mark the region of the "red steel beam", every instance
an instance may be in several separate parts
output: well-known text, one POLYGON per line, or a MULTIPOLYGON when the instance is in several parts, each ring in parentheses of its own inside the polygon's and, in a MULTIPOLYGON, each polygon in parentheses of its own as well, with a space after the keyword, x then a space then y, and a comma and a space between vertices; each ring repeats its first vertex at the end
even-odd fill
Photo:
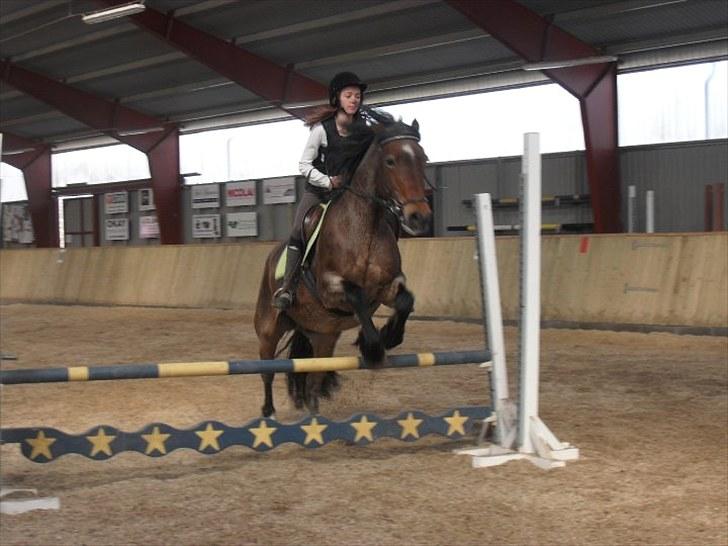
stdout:
MULTIPOLYGON (((621 232, 620 210, 621 196, 618 143, 616 69, 615 63, 600 63, 543 71, 548 77, 557 82, 580 101, 586 150, 587 171, 596 233, 621 232)), ((513 0, 447 0, 449 5, 462 13, 484 30, 528 62, 568 60, 601 55, 598 50, 554 25, 546 19, 513 0)))
POLYGON ((36 246, 40 248, 51 248, 59 246, 59 242, 56 201, 52 195, 51 162, 50 147, 46 144, 12 134, 0 129, 3 136, 3 150, 2 161, 20 169, 24 175, 30 213, 36 246), (7 152, 22 151, 21 153, 5 155, 7 152))
MULTIPOLYGON (((314 80, 295 72, 291 66, 284 67, 235 45, 230 42, 200 30, 172 16, 147 7, 142 13, 130 16, 128 20, 228 79, 301 119, 305 116, 305 109, 285 109, 284 103, 296 103, 316 101, 325 101, 328 91, 326 86, 314 80)), ((113 6, 118 4, 118 0, 95 0, 98 5, 113 6)))
MULTIPOLYGON (((170 158, 163 158, 157 153, 151 152, 171 138, 179 139, 176 126, 99 96, 68 85, 5 60, 0 63, 0 78, 10 85, 73 118, 147 154, 152 175, 152 185, 156 202, 161 203, 157 209, 162 244, 177 244, 183 242, 181 214, 182 198, 178 153, 174 156, 178 163, 170 170, 170 158)), ((174 148, 178 150, 178 143, 174 148)))

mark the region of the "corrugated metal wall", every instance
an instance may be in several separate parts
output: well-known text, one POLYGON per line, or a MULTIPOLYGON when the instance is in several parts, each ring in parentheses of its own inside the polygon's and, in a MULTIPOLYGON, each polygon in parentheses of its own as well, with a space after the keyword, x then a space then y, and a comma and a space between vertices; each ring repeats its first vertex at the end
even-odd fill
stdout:
MULTIPOLYGON (((704 198, 706 184, 725 183, 728 190, 728 139, 697 143, 671 144, 625 148, 621 150, 621 160, 623 195, 622 218, 626 218, 626 186, 635 185, 637 190, 637 213, 636 231, 645 231, 645 191, 655 190, 655 232, 691 232, 704 230, 704 198)), ((728 205, 728 192, 723 207, 728 205)))
MULTIPOLYGON (((728 139, 712 141, 679 143, 624 148, 620 150, 622 175, 622 219, 626 229, 628 185, 636 185, 637 193, 635 231, 645 230, 645 191, 655 190, 655 231, 660 232, 678 232, 703 231, 705 224, 705 184, 725 183, 728 189, 728 139)), ((463 231, 449 231, 450 227, 473 225, 475 221, 471 201, 474 193, 488 192, 498 199, 518 197, 521 157, 517 156, 429 165, 426 176, 439 189, 434 196, 435 221, 434 232, 436 236, 468 235, 463 231)), ((222 224, 228 212, 253 211, 257 213, 258 235, 256 239, 261 241, 282 240, 288 236, 296 204, 263 205, 263 181, 257 180, 256 185, 258 200, 254 207, 225 207, 224 183, 220 183, 220 207, 205 209, 191 209, 191 186, 183 189, 184 243, 213 244, 223 242, 238 242, 252 238, 226 238, 224 224, 221 238, 197 239, 192 237, 192 216, 196 214, 220 214, 222 224)), ((543 196, 572 195, 589 195, 584 152, 544 154, 542 161, 543 196)), ((99 199, 100 238, 102 246, 151 245, 159 244, 159 239, 142 239, 139 235, 139 216, 152 215, 153 211, 139 211, 137 190, 129 193, 129 213, 130 237, 128 241, 106 241, 104 228, 106 220, 103 199, 99 199)), ((544 224, 579 224, 592 222, 591 206, 583 204, 544 205, 542 219, 544 224)), ((495 224, 518 224, 518 209, 514 206, 494 209, 495 224)), ((303 192, 305 181, 300 176, 296 180, 298 197, 303 192)), ((728 190, 722 206, 728 211, 728 190)))

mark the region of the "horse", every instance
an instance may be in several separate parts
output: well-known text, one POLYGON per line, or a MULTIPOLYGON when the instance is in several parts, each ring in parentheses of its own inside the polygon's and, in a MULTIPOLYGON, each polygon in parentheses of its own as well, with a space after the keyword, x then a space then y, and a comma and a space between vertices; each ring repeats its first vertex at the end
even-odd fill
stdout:
MULTIPOLYGON (((275 276, 277 262, 285 248, 285 241, 273 249, 267 258, 259 291, 254 320, 261 359, 275 359, 280 341, 289 331, 290 358, 331 357, 342 331, 361 326, 356 342, 366 367, 377 368, 384 364, 386 351, 402 343, 406 320, 414 308, 414 296, 407 288, 398 245, 400 229, 413 236, 427 233, 433 214, 425 194, 425 166, 427 158, 420 144, 419 124, 415 119, 410 126, 382 112, 368 110, 369 123, 352 130, 348 139, 350 150, 344 186, 333 190, 312 258, 304 261, 304 267, 294 295, 294 303, 286 311, 279 311, 271 305, 273 295, 278 286, 275 276), (395 310, 380 331, 375 326, 371 317, 381 304, 395 310)), ((312 415, 318 414, 319 397, 330 398, 339 385, 337 372, 288 373, 288 392, 297 410, 305 406, 312 415)), ((263 373, 264 403, 261 409, 264 418, 275 414, 272 390, 274 373, 263 373)), ((304 224, 304 234, 312 231, 308 216, 304 224)))

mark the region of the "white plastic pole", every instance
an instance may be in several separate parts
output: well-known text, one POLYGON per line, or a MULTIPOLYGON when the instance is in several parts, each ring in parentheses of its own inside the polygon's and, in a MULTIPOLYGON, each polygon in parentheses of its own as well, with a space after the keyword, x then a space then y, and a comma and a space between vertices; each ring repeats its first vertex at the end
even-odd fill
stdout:
POLYGON ((636 186, 631 184, 628 188, 628 210, 627 214, 628 228, 628 233, 633 233, 635 230, 635 214, 636 186))
POLYGON ((654 191, 649 189, 646 193, 646 233, 654 233, 654 191))
MULTIPOLYGON (((504 406, 509 397, 508 379, 507 374, 501 305, 491 198, 490 193, 475 194, 478 250, 478 257, 482 289, 483 307, 484 311, 488 346, 492 356, 491 393, 495 411, 498 418, 506 417, 507 412, 504 406)), ((499 422, 496 431, 499 443, 503 442, 508 424, 504 422, 499 422)))
POLYGON ((526 133, 524 137, 524 154, 522 162, 521 195, 521 224, 523 228, 521 232, 521 275, 520 305, 521 319, 520 346, 520 385, 518 433, 518 448, 520 452, 531 453, 535 451, 531 437, 532 418, 538 418, 540 330, 540 320, 541 222, 541 163, 538 133, 526 133))

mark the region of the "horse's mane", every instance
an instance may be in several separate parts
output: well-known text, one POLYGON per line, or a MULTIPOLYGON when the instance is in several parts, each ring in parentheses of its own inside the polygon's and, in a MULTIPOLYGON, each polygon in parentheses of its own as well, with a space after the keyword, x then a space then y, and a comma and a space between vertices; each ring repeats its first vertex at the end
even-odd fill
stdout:
POLYGON ((342 171, 348 184, 353 176, 371 145, 375 142, 381 142, 397 136, 406 136, 419 140, 420 135, 417 129, 404 123, 400 120, 395 120, 391 114, 371 108, 362 108, 361 113, 362 122, 353 123, 350 127, 350 133, 344 142, 343 157, 343 167, 342 171))

